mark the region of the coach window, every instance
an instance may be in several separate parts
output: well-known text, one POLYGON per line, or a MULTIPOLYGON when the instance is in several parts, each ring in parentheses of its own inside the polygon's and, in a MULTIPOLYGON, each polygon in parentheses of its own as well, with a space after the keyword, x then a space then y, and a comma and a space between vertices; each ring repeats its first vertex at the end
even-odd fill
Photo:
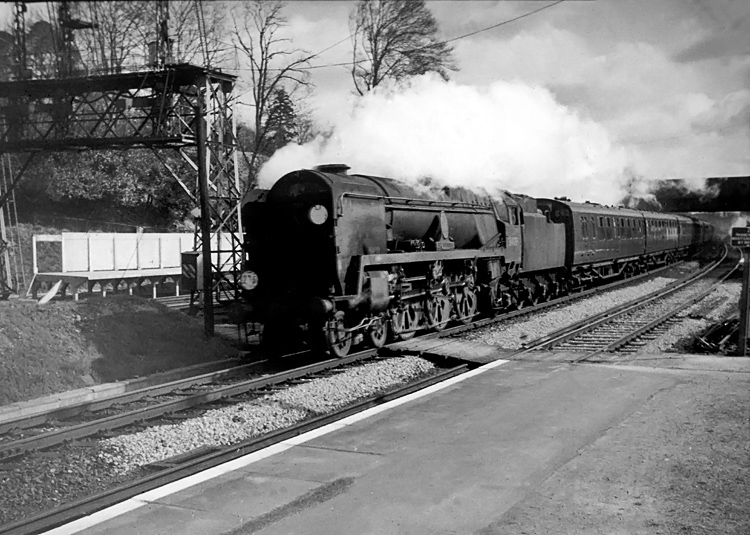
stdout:
POLYGON ((588 237, 587 218, 584 216, 581 217, 581 222, 582 236, 584 239, 588 239, 588 237))

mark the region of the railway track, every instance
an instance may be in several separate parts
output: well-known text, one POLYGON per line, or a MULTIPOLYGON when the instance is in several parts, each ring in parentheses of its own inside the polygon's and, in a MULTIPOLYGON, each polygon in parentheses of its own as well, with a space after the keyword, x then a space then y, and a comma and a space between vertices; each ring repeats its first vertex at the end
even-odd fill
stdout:
POLYGON ((590 362, 615 360, 617 354, 634 354, 642 346, 664 333, 680 312, 706 297, 738 268, 739 264, 733 265, 726 263, 726 252, 721 259, 690 278, 669 285, 646 297, 614 308, 567 326, 553 333, 530 342, 525 347, 506 358, 519 359, 533 352, 541 350, 581 353, 573 362, 590 362), (706 280, 709 275, 714 275, 714 280, 706 280))
POLYGON ((120 407, 146 399, 151 399, 203 385, 214 383, 223 379, 227 380, 233 377, 247 375, 265 364, 266 360, 258 360, 235 366, 236 361, 229 363, 225 361, 204 366, 200 366, 197 371, 191 368, 192 374, 153 384, 145 384, 139 387, 135 381, 127 391, 107 395, 103 395, 95 399, 86 399, 59 407, 41 411, 25 410, 16 417, 0 421, 0 444, 6 441, 2 436, 14 431, 28 430, 33 434, 33 428, 48 426, 48 424, 56 425, 66 420, 70 420, 86 413, 94 413, 113 407, 120 407), (225 366, 217 369, 216 364, 225 366))
POLYGON ((190 378, 126 393, 118 396, 94 402, 86 402, 57 412, 58 417, 62 411, 74 417, 64 422, 55 421, 50 414, 37 416, 34 420, 44 419, 41 428, 31 428, 31 420, 5 424, 6 432, 0 439, 0 461, 7 461, 27 453, 117 430, 126 431, 127 426, 136 425, 140 426, 164 418, 170 418, 184 411, 201 410, 207 405, 221 401, 246 401, 249 396, 258 395, 268 388, 303 378, 309 378, 325 372, 377 357, 377 350, 368 350, 351 355, 343 359, 332 359, 277 373, 260 376, 256 373, 250 378, 245 377, 258 363, 240 366, 194 378, 190 378), (18 428, 28 423, 27 428, 18 428))
MULTIPOLYGON (((182 392, 175 394, 174 385, 160 385, 151 389, 147 397, 168 396, 169 400, 130 410, 122 410, 122 405, 128 398, 105 400, 91 406, 106 410, 117 410, 116 414, 60 428, 47 429, 38 434, 0 443, 0 460, 6 460, 33 450, 48 448, 71 441, 134 425, 138 426, 147 421, 159 422, 174 416, 180 411, 200 410, 208 404, 229 400, 241 401, 283 384, 318 377, 330 370, 377 357, 377 350, 366 350, 341 359, 333 359, 267 376, 248 379, 239 378, 246 368, 224 371, 225 378, 231 378, 231 384, 213 385, 214 379, 205 378, 206 383, 193 377, 182 381, 182 392)), ((257 450, 386 401, 425 387, 467 370, 469 365, 462 365, 388 393, 382 396, 377 396, 330 414, 226 448, 210 448, 205 451, 190 452, 158 464, 159 472, 138 480, 4 527, 0 528, 0 534, 36 533, 70 521, 143 492, 257 450)), ((480 320, 475 324, 451 328, 427 336, 448 336, 560 304, 637 280, 630 279, 492 318, 480 320)), ((131 400, 139 400, 139 392, 130 392, 131 400)))
POLYGON ((83 499, 8 525, 0 527, 0 535, 28 535, 42 532, 91 514, 97 511, 148 491, 208 469, 339 420, 446 380, 468 370, 468 364, 461 364, 382 394, 372 396, 347 407, 319 417, 310 419, 287 428, 223 448, 215 448, 192 452, 159 463, 158 472, 83 499))
MULTIPOLYGON (((370 349, 350 355, 343 359, 332 359, 263 376, 260 366, 263 360, 144 388, 94 401, 87 401, 27 417, 0 423, 0 463, 28 453, 118 430, 126 432, 128 426, 140 426, 200 410, 208 404, 246 397, 269 387, 375 357, 378 350, 370 349)), ((490 318, 479 319, 468 325, 460 325, 437 332, 423 334, 424 337, 442 337, 455 335, 582 298, 654 275, 673 266, 666 266, 641 276, 619 281, 490 318)), ((312 357, 311 352, 303 352, 281 360, 308 359, 312 357)))

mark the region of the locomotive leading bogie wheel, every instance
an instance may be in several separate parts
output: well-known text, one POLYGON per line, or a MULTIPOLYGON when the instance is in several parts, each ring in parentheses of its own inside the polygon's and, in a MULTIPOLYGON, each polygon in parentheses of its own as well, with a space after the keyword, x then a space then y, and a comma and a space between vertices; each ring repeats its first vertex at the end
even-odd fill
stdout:
POLYGON ((394 337, 399 340, 408 340, 414 336, 417 328, 418 319, 416 313, 411 305, 407 305, 390 311, 391 325, 391 331, 394 337))
POLYGON ((463 324, 468 324, 472 321, 477 309, 477 296, 475 292, 467 287, 464 287, 462 291, 456 294, 456 314, 459 321, 463 324))
POLYGON ((366 331, 366 337, 368 342, 375 348, 380 348, 384 346, 388 336, 388 322, 384 314, 374 317, 371 325, 366 331))
POLYGON ((345 357, 348 353, 352 345, 352 333, 346 331, 344 320, 344 313, 340 311, 336 313, 335 317, 329 321, 326 330, 326 338, 328 347, 332 355, 341 358, 345 357))
POLYGON ((425 305, 427 313, 426 317, 428 327, 435 330, 440 331, 446 328, 451 316, 451 304, 448 296, 438 295, 430 298, 426 301, 425 305))

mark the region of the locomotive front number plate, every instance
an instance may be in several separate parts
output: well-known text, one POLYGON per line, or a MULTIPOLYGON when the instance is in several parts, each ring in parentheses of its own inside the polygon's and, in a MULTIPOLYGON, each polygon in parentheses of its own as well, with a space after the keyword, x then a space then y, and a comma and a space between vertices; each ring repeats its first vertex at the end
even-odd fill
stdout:
POLYGON ((735 227, 731 229, 731 236, 730 245, 734 247, 743 247, 750 248, 750 227, 735 227))

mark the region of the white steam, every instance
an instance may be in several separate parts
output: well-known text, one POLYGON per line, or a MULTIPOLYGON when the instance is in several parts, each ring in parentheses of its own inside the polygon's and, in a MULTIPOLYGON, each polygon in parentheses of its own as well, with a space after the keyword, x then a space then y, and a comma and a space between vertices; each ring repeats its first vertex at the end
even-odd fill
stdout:
POLYGON ((588 200, 610 204, 618 202, 624 195, 625 175, 628 159, 624 150, 613 145, 607 132, 601 125, 580 117, 571 110, 557 103, 548 90, 515 82, 497 82, 487 87, 464 86, 429 75, 414 77, 400 88, 377 91, 361 97, 346 118, 334 125, 332 136, 320 137, 304 146, 290 145, 278 150, 261 171, 259 179, 261 187, 267 187, 287 172, 326 163, 344 163, 353 168, 351 172, 392 177, 414 185, 427 177, 442 185, 467 187, 490 192, 506 190, 538 197, 566 196, 574 200, 588 200))
POLYGON ((746 213, 740 213, 735 216, 730 225, 730 228, 737 227, 743 227, 750 226, 750 214, 746 213))

